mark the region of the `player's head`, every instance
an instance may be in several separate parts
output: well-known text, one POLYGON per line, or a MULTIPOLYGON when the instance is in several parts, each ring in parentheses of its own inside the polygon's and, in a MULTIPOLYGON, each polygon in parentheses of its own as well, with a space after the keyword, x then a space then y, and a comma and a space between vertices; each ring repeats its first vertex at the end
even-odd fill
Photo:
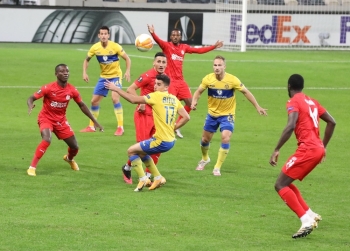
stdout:
POLYGON ((226 64, 225 62, 225 58, 222 56, 219 55, 214 58, 213 67, 214 73, 217 75, 221 75, 225 73, 226 64))
POLYGON ((110 36, 109 32, 109 28, 107 26, 103 26, 101 27, 100 27, 98 36, 101 42, 107 42, 110 36))
POLYGON ((167 59, 164 53, 162 52, 157 52, 155 55, 153 65, 154 69, 160 74, 163 74, 165 71, 167 64, 167 59))
POLYGON ((303 90, 304 86, 304 80, 302 76, 298 74, 294 74, 290 76, 288 80, 288 91, 289 97, 292 97, 294 92, 301 92, 303 90))
POLYGON ((154 87, 154 91, 167 91, 170 84, 170 79, 167 75, 163 74, 160 74, 156 76, 155 85, 154 87))
POLYGON ((56 76, 58 81, 64 83, 66 83, 68 81, 69 75, 69 70, 67 65, 65 64, 60 64, 55 67, 55 74, 56 76))
POLYGON ((178 29, 174 29, 171 31, 170 38, 170 39, 173 44, 177 44, 180 43, 182 34, 181 35, 181 31, 178 29))

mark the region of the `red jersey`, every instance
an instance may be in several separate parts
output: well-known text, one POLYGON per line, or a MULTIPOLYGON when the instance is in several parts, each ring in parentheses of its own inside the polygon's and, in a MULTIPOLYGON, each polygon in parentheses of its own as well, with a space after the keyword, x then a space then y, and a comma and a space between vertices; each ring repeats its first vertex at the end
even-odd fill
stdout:
MULTIPOLYGON (((154 92, 154 89, 156 77, 156 76, 160 74, 153 68, 144 73, 139 77, 139 79, 134 82, 140 89, 140 96, 144 96, 149 94, 150 93, 154 92)), ((146 104, 146 108, 144 114, 151 115, 152 115, 152 109, 150 105, 146 104)))
POLYGON ((42 86, 40 90, 35 93, 34 92, 34 96, 37 100, 43 97, 43 105, 42 109, 39 114, 39 117, 43 117, 52 121, 62 121, 66 116, 66 110, 70 99, 74 99, 75 103, 81 103, 82 99, 77 89, 72 85, 68 83, 65 87, 62 87, 55 82, 53 82, 46 85, 42 86))
POLYGON ((185 53, 191 53, 189 54, 195 53, 202 54, 210 51, 215 49, 215 46, 210 46, 198 48, 192 47, 186 44, 180 44, 180 43, 176 45, 171 42, 169 42, 162 40, 153 32, 151 34, 156 43, 160 46, 163 52, 167 58, 167 67, 165 73, 169 76, 171 80, 180 80, 184 81, 183 74, 183 64, 185 53))
POLYGON ((315 100, 307 96, 303 93, 297 93, 288 101, 286 107, 289 114, 293 112, 299 112, 297 123, 294 131, 298 142, 298 147, 313 148, 323 147, 323 144, 319 134, 319 118, 322 114, 326 112, 325 108, 324 108, 315 100))

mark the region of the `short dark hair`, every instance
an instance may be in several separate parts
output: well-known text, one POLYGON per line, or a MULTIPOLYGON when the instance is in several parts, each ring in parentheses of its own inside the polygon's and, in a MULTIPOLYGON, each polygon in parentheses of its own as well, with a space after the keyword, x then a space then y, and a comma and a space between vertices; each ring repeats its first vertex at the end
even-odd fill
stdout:
POLYGON ((170 84, 170 79, 167 75, 163 74, 158 74, 156 77, 157 80, 160 80, 167 86, 171 85, 170 84))
POLYGON ((161 57, 166 57, 166 55, 162 52, 157 52, 154 57, 155 58, 160 56, 161 57))
POLYGON ((107 30, 109 35, 110 32, 109 27, 105 26, 102 26, 102 28, 101 26, 99 30, 107 30))
POLYGON ((181 30, 177 28, 173 28, 175 29, 172 29, 171 34, 173 31, 177 31, 181 33, 181 30))
POLYGON ((67 67, 67 65, 62 63, 60 64, 58 64, 55 68, 55 72, 59 71, 58 70, 58 68, 63 67, 67 67))
POLYGON ((304 80, 302 76, 298 74, 294 74, 290 76, 288 80, 288 85, 289 85, 291 90, 301 91, 304 87, 304 80))

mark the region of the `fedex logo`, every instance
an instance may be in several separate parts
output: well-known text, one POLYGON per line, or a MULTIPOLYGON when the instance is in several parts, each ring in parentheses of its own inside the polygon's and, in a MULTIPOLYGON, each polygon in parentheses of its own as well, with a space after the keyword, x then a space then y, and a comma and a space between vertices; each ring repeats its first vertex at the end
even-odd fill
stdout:
MULTIPOLYGON (((268 24, 264 25, 260 28, 253 24, 248 24, 247 27, 246 42, 249 44, 254 44, 259 40, 265 44, 274 43, 297 43, 301 41, 304 43, 311 43, 306 35, 311 26, 305 26, 302 28, 296 25, 288 25, 292 20, 292 16, 272 16, 272 24, 270 25, 268 24), (297 34, 294 38, 288 37, 284 37, 285 33, 291 32, 292 28, 297 34), (266 33, 268 34, 266 37, 266 33)), ((242 21, 242 15, 231 15, 230 36, 230 42, 236 42, 237 38, 237 32, 241 31, 242 27, 238 22, 242 21)))
POLYGON ((345 44, 346 42, 346 36, 347 32, 350 32, 350 26, 347 25, 350 23, 350 16, 341 16, 340 33, 340 42, 341 44, 345 44))

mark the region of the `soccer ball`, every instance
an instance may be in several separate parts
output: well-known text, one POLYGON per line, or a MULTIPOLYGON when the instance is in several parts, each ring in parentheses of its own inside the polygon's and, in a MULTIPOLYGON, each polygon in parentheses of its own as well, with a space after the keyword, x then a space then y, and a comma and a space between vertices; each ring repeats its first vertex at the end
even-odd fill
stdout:
POLYGON ((137 37, 135 40, 135 45, 138 50, 142 52, 146 52, 152 49, 153 47, 153 40, 151 36, 147 34, 142 34, 138 36, 137 37))

